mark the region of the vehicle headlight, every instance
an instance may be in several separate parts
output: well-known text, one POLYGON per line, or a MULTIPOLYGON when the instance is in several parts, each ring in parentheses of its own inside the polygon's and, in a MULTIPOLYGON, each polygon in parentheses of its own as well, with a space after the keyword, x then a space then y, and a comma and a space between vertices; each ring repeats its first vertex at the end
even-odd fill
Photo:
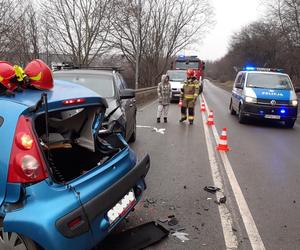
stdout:
POLYGON ((292 106, 297 106, 298 104, 298 100, 292 100, 291 102, 292 106))
POLYGON ((245 101, 245 102, 250 103, 256 103, 257 101, 257 99, 253 97, 246 96, 245 101))

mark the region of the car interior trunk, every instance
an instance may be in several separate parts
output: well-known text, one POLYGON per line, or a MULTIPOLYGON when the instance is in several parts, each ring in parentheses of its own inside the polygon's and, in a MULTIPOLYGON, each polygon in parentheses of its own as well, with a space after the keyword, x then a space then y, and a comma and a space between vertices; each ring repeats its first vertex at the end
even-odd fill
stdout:
POLYGON ((55 182, 63 183, 74 179, 92 169, 100 166, 125 147, 124 143, 120 139, 117 134, 109 132, 99 134, 102 113, 100 107, 87 107, 85 108, 48 112, 48 135, 47 135, 45 114, 38 115, 34 120, 34 125, 36 133, 40 142, 41 148, 47 161, 51 175, 55 182))

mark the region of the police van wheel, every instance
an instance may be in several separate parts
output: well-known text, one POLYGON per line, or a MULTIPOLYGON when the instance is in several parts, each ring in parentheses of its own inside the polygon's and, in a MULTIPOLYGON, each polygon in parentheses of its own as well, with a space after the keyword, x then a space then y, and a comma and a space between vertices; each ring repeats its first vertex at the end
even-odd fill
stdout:
POLYGON ((229 108, 231 116, 232 115, 236 115, 236 111, 233 109, 232 104, 232 99, 231 99, 229 108))
POLYGON ((238 115, 238 119, 239 123, 244 124, 246 122, 246 118, 243 114, 242 111, 242 107, 240 106, 238 115))
POLYGON ((293 128, 294 126, 295 120, 287 120, 289 121, 285 121, 285 127, 289 128, 293 128))

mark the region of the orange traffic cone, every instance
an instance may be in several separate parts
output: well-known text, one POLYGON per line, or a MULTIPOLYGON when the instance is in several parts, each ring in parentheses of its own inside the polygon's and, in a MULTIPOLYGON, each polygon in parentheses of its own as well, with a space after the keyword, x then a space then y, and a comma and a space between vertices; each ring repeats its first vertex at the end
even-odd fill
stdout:
POLYGON ((182 103, 183 104, 181 99, 178 104, 179 107, 182 107, 182 103))
POLYGON ((204 101, 202 101, 201 105, 200 112, 205 112, 206 110, 204 101))
POLYGON ((207 125, 214 125, 215 124, 214 121, 213 115, 213 111, 210 111, 207 122, 207 125))
POLYGON ((227 140, 227 129, 225 128, 223 128, 220 138, 220 140, 218 146, 216 148, 217 150, 222 151, 228 151, 231 149, 228 147, 227 140))

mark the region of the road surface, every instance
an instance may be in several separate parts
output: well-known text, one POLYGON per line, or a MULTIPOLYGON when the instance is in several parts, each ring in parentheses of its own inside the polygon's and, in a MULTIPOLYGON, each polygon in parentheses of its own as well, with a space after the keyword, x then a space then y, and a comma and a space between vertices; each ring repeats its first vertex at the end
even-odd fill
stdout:
POLYGON ((279 124, 252 122, 248 124, 239 124, 237 117, 230 115, 228 109, 231 94, 206 81, 202 100, 206 100, 208 108, 214 111, 215 126, 209 128, 205 122, 207 118, 207 112, 200 112, 200 106, 199 101, 196 108, 196 120, 192 126, 187 123, 179 124, 180 112, 178 104, 171 104, 169 114, 168 123, 156 124, 156 101, 138 110, 137 121, 138 126, 137 135, 137 140, 132 146, 139 156, 149 152, 151 159, 151 169, 146 179, 148 187, 143 199, 134 212, 128 218, 125 227, 134 226, 148 221, 166 218, 170 215, 176 215, 180 227, 184 228, 185 236, 189 239, 183 242, 172 234, 164 241, 148 249, 273 249, 299 249, 300 241, 300 194, 298 190, 300 186, 300 165, 299 161, 300 145, 300 124, 298 120, 293 129, 287 129, 279 124), (228 128, 228 142, 231 149, 228 153, 215 151, 215 147, 222 128, 228 128), (219 186, 222 190, 214 194, 207 193, 203 188, 211 185, 219 186), (217 204, 218 199, 225 195, 227 199, 225 204, 217 204))

